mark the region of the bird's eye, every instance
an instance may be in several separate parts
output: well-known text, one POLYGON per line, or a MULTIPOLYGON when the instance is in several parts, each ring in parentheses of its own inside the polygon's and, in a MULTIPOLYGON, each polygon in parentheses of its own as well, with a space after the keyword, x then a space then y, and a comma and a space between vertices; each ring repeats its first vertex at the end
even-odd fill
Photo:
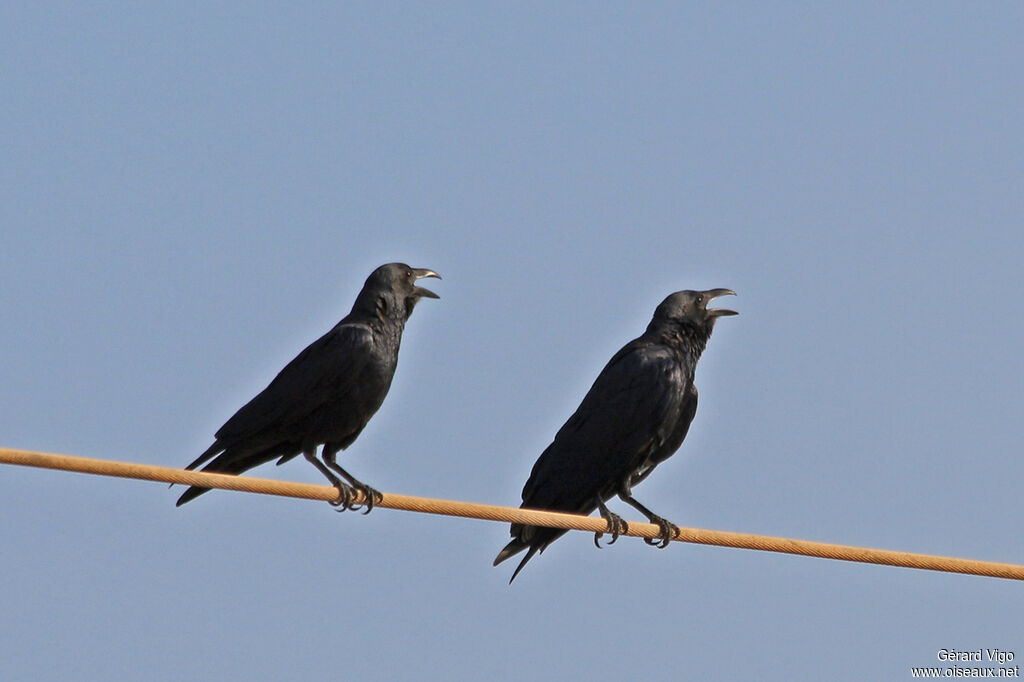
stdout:
POLYGON ((406 273, 407 277, 411 277, 413 273, 412 274, 411 270, 408 270, 406 273))
POLYGON ((699 306, 703 301, 703 297, 699 295, 698 295, 695 300, 695 301, 699 306))

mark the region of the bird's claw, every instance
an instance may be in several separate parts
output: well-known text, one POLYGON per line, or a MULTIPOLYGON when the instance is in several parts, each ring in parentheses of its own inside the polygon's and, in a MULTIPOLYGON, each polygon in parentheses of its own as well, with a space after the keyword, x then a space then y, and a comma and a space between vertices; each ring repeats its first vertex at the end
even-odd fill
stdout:
POLYGON ((354 495, 354 490, 350 487, 338 481, 335 486, 338 491, 338 497, 333 500, 329 500, 328 503, 335 508, 335 511, 342 512, 352 508, 352 502, 354 495))
MULTIPOLYGON (((608 526, 606 532, 610 533, 612 537, 608 545, 614 544, 620 535, 628 532, 628 523, 619 516, 606 509, 599 510, 602 517, 606 522, 608 526)), ((604 534, 603 530, 595 533, 594 540, 595 546, 600 549, 600 540, 604 534)))
POLYGON ((645 543, 652 546, 656 546, 660 549, 666 548, 670 542, 679 533, 679 527, 665 519, 661 517, 655 516, 649 520, 650 522, 659 526, 660 532, 658 538, 644 538, 645 543))
POLYGON ((383 494, 371 487, 364 484, 360 484, 353 489, 359 491, 364 496, 364 502, 359 504, 349 505, 349 509, 356 511, 362 509, 365 505, 364 515, 369 513, 373 508, 375 504, 383 500, 383 494))

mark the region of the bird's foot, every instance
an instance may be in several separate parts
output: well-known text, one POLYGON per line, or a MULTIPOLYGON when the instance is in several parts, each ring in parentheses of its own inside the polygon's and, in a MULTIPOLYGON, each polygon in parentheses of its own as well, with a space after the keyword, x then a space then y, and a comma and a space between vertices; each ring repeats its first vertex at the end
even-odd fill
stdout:
POLYGON ((644 542, 649 545, 656 546, 660 549, 664 549, 679 532, 679 527, 665 519, 656 515, 651 515, 649 521, 654 524, 658 525, 660 529, 660 533, 658 538, 644 538, 644 542))
POLYGON ((363 494, 364 500, 362 503, 348 506, 348 508, 354 511, 361 509, 365 506, 364 515, 369 513, 373 508, 375 504, 383 500, 383 494, 371 487, 361 483, 353 488, 363 494))
MULTIPOLYGON (((612 537, 608 544, 614 544, 620 535, 628 532, 628 524, 619 516, 610 511, 607 507, 602 504, 599 508, 599 512, 601 516, 606 522, 608 527, 606 532, 610 533, 612 537)), ((595 546, 601 549, 600 540, 603 536, 605 532, 599 531, 595 533, 594 540, 595 546)))
POLYGON ((342 512, 352 508, 352 502, 355 496, 355 490, 339 481, 335 481, 335 487, 338 491, 338 497, 333 500, 329 500, 328 503, 335 508, 335 511, 342 512))

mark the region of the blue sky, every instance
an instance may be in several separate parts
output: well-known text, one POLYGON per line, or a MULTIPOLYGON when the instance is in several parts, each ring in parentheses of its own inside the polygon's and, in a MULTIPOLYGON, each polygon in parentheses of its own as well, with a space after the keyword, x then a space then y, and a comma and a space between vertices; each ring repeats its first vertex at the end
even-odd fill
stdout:
MULTIPOLYGON (((1020 446, 1024 185, 1023 8, 1011 3, 710 4, 368 3, 286 5, 259 2, 169 5, 52 3, 4 7, 0 59, 0 354, 0 446, 183 467, 209 444, 215 430, 305 345, 342 318, 372 268, 396 259, 443 274, 409 323, 391 396, 341 462, 381 491, 514 505, 531 466, 612 354, 643 330, 656 304, 674 289, 732 287, 739 316, 721 321, 696 374, 702 404, 684 447, 635 492, 639 500, 678 524, 1024 564, 1020 446)), ((658 552, 631 538, 598 552, 586 533, 565 536, 507 586, 511 565, 489 565, 507 539, 506 525, 388 511, 337 515, 324 504, 218 491, 176 510, 177 491, 156 484, 2 466, 0 679, 279 679, 296 676, 370 680, 759 679, 911 679, 910 667, 936 665, 939 649, 999 648, 1024 658, 1021 585, 1006 581, 679 544, 658 552)), ((320 483, 316 470, 299 461, 253 474, 320 483)))

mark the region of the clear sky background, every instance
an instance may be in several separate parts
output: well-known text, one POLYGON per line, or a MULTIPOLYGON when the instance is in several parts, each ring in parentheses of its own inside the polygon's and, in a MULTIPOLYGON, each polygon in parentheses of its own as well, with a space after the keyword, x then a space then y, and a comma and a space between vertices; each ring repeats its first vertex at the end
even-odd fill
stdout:
MULTIPOLYGON (((394 259, 443 274, 409 323, 391 396, 341 462, 356 475, 386 492, 515 505, 531 466, 615 350, 642 332, 656 304, 674 289, 732 287, 739 316, 721 321, 696 373, 702 404, 683 448, 635 492, 644 504, 682 525, 1024 564, 1024 459, 1021 455, 1024 223, 1024 8, 1018 3, 688 3, 628 5, 560 3, 74 3, 7 4, 0 12, 0 446, 183 467, 209 445, 213 432, 300 350, 345 315, 368 273, 394 259)), ((321 503, 217 491, 176 510, 177 489, 151 483, 0 466, 0 679, 682 680, 911 679, 910 666, 936 665, 939 649, 1002 648, 1024 661, 1024 586, 1016 582, 681 544, 659 552, 630 537, 598 552, 585 533, 566 535, 507 585, 513 565, 490 566, 508 536, 505 524, 378 510, 367 516, 337 514, 321 503)), ((252 474, 321 484, 314 468, 297 461, 252 474)))

